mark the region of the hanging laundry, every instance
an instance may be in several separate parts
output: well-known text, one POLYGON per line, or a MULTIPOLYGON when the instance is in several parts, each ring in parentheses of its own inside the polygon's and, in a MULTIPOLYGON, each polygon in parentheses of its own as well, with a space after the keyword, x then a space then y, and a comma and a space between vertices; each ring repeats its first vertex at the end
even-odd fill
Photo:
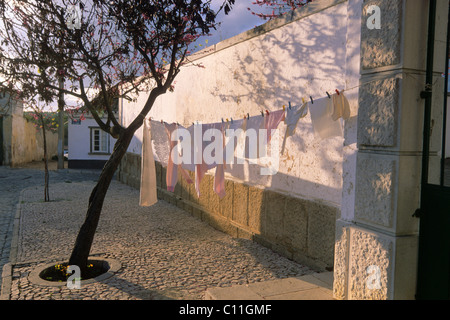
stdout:
POLYGON ((217 165, 223 164, 224 134, 223 123, 211 123, 209 124, 204 124, 192 125, 187 129, 193 138, 192 140, 193 148, 193 154, 195 178, 195 187, 198 198, 200 196, 200 184, 206 172, 211 169, 216 168, 214 190, 221 195, 224 195, 224 180, 223 165, 217 171, 217 165), (205 134, 209 129, 218 130, 220 133, 220 137, 214 137, 220 139, 220 141, 204 141, 205 134), (214 150, 214 154, 206 154, 212 158, 205 159, 205 150, 206 148, 214 150), (222 184, 223 186, 223 192, 222 189, 222 184), (219 152, 219 154, 215 153, 219 152))
POLYGON ((140 206, 150 206, 154 204, 158 201, 157 196, 156 173, 155 165, 152 147, 151 133, 151 129, 147 123, 148 120, 144 120, 143 135, 141 158, 141 172, 140 195, 140 206))
POLYGON ((269 143, 271 138, 272 130, 275 130, 282 121, 285 120, 285 114, 286 114, 285 110, 281 109, 276 111, 268 113, 264 118, 265 118, 264 124, 265 128, 267 131, 267 143, 269 143))
POLYGON ((245 135, 246 119, 241 119, 237 120, 234 120, 228 123, 228 125, 225 130, 225 145, 224 154, 224 163, 226 168, 228 164, 233 164, 237 162, 235 158, 235 152, 238 146, 243 146, 245 141, 244 142, 245 135))
POLYGON ((216 170, 214 178, 214 186, 213 188, 215 193, 222 199, 225 195, 225 179, 224 175, 225 159, 225 151, 226 153, 225 146, 225 130, 229 127, 229 123, 222 123, 221 127, 222 141, 222 161, 219 163, 217 163, 216 170))
POLYGON ((332 119, 333 109, 333 99, 326 97, 325 97, 315 100, 311 103, 308 102, 309 110, 314 130, 316 135, 323 139, 339 136, 343 135, 340 121, 335 121, 332 119))
POLYGON ((182 164, 174 164, 172 156, 172 150, 178 145, 178 140, 172 141, 172 133, 180 126, 175 123, 170 124, 164 123, 169 141, 169 157, 167 169, 166 174, 166 180, 167 190, 173 192, 177 182, 178 178, 178 169, 184 178, 188 183, 193 183, 189 175, 181 165, 182 164))
MULTIPOLYGON (((265 121, 264 123, 265 117, 261 116, 257 115, 259 116, 255 116, 247 118, 244 124, 245 138, 245 143, 244 150, 241 145, 238 151, 244 151, 243 157, 249 159, 251 163, 253 159, 258 159, 260 153, 259 146, 259 130, 264 129, 265 121)), ((243 154, 238 154, 241 156, 243 154)))
POLYGON ((166 130, 165 125, 159 121, 154 121, 150 121, 151 125, 151 134, 154 150, 154 156, 157 161, 160 162, 163 167, 167 167, 168 165, 170 149, 169 147, 170 145, 166 130))
POLYGON ((340 118, 342 118, 346 121, 350 116, 350 110, 349 103, 343 92, 340 92, 340 94, 335 93, 332 96, 334 111, 333 109, 332 119, 336 121, 340 118))
POLYGON ((284 122, 286 126, 286 129, 282 145, 281 152, 282 156, 284 154, 286 139, 287 141, 287 137, 294 135, 298 122, 301 118, 304 118, 307 114, 307 103, 304 103, 300 106, 295 106, 291 108, 287 108, 286 110, 286 114, 284 122))

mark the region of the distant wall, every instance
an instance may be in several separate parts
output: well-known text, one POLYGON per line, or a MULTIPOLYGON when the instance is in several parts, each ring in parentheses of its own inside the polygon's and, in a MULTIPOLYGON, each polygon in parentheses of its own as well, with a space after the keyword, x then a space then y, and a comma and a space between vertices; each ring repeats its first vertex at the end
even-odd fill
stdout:
MULTIPOLYGON (((6 117, 6 121, 8 128, 10 142, 8 148, 8 160, 3 164, 9 164, 14 167, 24 163, 35 161, 41 161, 44 157, 44 147, 42 130, 36 130, 34 124, 28 121, 20 115, 13 114, 12 116, 6 117)), ((57 154, 57 133, 53 133, 49 131, 46 131, 47 150, 48 158, 51 159, 51 157, 57 154)), ((5 122, 4 124, 4 130, 5 128, 5 122)))

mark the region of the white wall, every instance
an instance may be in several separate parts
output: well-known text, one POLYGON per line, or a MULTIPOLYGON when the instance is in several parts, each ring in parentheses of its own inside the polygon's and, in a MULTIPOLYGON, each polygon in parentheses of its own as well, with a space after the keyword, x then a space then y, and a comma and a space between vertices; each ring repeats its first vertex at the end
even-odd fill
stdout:
MULTIPOLYGON (((303 96, 306 100, 311 96, 316 99, 326 96, 326 91, 332 92, 359 85, 359 66, 360 0, 342 1, 318 1, 297 12, 297 16, 304 14, 303 18, 278 27, 280 21, 274 21, 222 42, 212 47, 213 51, 194 62, 202 64, 205 68, 185 66, 177 77, 174 92, 169 92, 159 99, 150 114, 154 120, 175 121, 186 127, 198 120, 203 123, 218 122, 223 118, 241 119, 245 114, 258 115, 263 110, 273 111, 280 109, 290 101, 295 105, 300 104, 303 96), (333 4, 323 11, 323 5, 333 4), (268 31, 255 37, 263 29, 268 31)), ((309 114, 299 122, 295 136, 288 138, 285 155, 281 156, 279 172, 273 176, 262 176, 257 166, 247 164, 226 173, 229 179, 306 198, 323 200, 340 206, 342 197, 342 180, 344 157, 351 159, 356 151, 357 88, 347 92, 351 107, 351 118, 345 126, 345 138, 338 137, 320 141, 314 135, 309 114)), ((136 104, 124 102, 121 112, 122 122, 126 126, 139 111, 147 95, 141 95, 136 104)), ((127 151, 139 154, 141 149, 139 132, 127 151)), ((353 194, 353 187, 347 186, 349 194, 353 194)), ((354 165, 354 160, 350 160, 348 166, 354 165)), ((349 197, 348 202, 354 201, 349 197)))

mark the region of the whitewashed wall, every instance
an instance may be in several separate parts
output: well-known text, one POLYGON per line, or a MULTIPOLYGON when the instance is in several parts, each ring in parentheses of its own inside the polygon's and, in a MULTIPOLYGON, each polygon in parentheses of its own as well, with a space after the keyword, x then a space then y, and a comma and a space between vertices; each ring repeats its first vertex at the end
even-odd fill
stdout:
MULTIPOLYGON (((296 133, 293 137, 288 138, 285 155, 281 156, 279 172, 272 176, 262 176, 257 166, 247 164, 227 172, 227 178, 303 198, 323 200, 337 206, 344 205, 343 214, 349 216, 353 214, 354 191, 351 177, 346 180, 348 185, 342 186, 343 175, 352 175, 354 170, 349 169, 355 164, 357 99, 359 79, 360 16, 361 0, 337 1, 319 0, 296 12, 290 21, 289 17, 270 22, 204 50, 195 63, 200 63, 205 67, 185 66, 177 77, 174 92, 168 92, 158 100, 150 113, 152 119, 178 123, 187 126, 196 121, 204 123, 219 122, 223 118, 241 119, 245 114, 258 115, 264 110, 274 111, 280 109, 290 101, 294 105, 300 104, 303 98, 307 99, 311 96, 316 99, 326 96, 326 91, 332 93, 336 89, 355 88, 346 92, 351 106, 351 119, 345 123, 345 138, 338 137, 321 141, 314 136, 310 115, 300 120, 296 133)), ((128 125, 140 110, 148 95, 142 94, 135 103, 120 101, 120 117, 123 125, 128 125)), ((141 154, 141 130, 139 130, 129 148, 129 152, 141 154)), ((278 128, 284 132, 284 124, 278 128)))
MULTIPOLYGON (((82 124, 76 125, 72 124, 69 118, 68 133, 68 142, 69 160, 108 160, 110 155, 98 154, 90 153, 90 127, 99 127, 95 120, 92 118, 87 118, 80 123, 82 124)), ((113 149, 116 140, 110 137, 110 148, 109 152, 111 153, 113 149)))

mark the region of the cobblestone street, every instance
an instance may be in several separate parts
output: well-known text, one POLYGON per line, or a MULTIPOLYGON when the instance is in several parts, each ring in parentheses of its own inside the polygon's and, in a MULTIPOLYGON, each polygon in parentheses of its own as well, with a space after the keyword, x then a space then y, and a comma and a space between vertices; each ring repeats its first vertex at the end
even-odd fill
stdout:
MULTIPOLYGON (((44 188, 43 190, 44 180, 43 162, 34 162, 19 168, 11 168, 0 165, 0 272, 9 260, 12 234, 14 220, 14 216, 16 212, 16 207, 21 190, 27 187, 36 186, 43 198, 44 188)), ((56 162, 53 161, 49 163, 50 175, 49 179, 51 184, 58 182, 96 181, 99 173, 90 171, 84 171, 69 172, 68 169, 56 171, 56 162)), ((65 167, 68 167, 66 162, 65 167)))
POLYGON ((39 182, 43 173, 36 170, 2 168, 0 172, 1 179, 8 182, 2 184, 2 200, 4 204, 2 214, 2 263, 6 264, 11 240, 13 218, 15 214, 15 201, 20 201, 20 226, 16 262, 12 266, 11 300, 32 299, 119 299, 123 300, 160 299, 188 299, 199 300, 204 298, 205 290, 212 287, 224 287, 297 276, 314 273, 311 269, 287 259, 252 241, 233 238, 215 229, 180 209, 164 201, 147 208, 139 206, 139 191, 115 181, 110 185, 91 253, 94 256, 117 260, 122 266, 112 278, 82 286, 81 290, 69 289, 66 285, 57 287, 37 285, 30 281, 30 273, 42 264, 67 259, 85 214, 88 196, 94 186, 96 174, 66 173, 52 172, 50 189, 51 203, 42 202, 43 192, 39 182), (18 193, 25 187, 21 200, 18 193))

